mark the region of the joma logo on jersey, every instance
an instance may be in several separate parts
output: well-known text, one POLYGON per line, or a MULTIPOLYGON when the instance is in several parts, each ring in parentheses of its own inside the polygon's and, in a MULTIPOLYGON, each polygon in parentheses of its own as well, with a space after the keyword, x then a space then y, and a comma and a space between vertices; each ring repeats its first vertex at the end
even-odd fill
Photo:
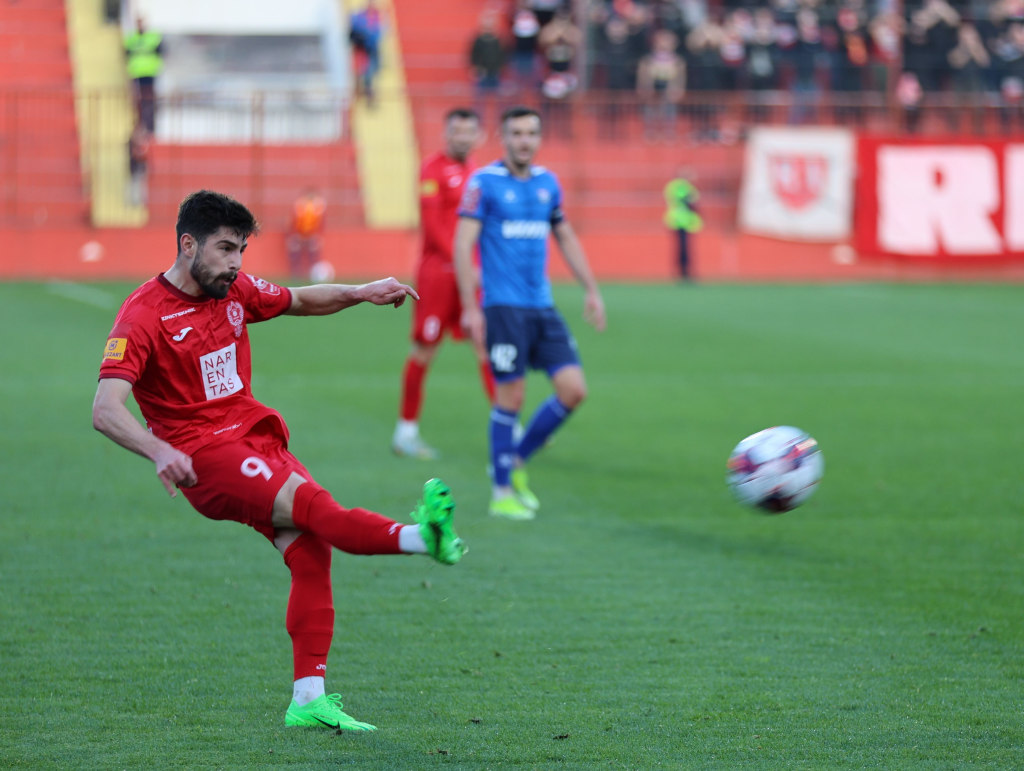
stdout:
POLYGON ((502 222, 501 230, 503 238, 512 239, 546 239, 550 231, 550 223, 543 221, 519 220, 507 220, 502 222))

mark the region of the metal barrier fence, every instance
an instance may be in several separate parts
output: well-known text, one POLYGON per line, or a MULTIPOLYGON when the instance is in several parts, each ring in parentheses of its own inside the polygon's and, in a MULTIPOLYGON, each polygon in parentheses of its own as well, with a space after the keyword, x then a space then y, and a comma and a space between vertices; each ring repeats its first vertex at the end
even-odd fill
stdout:
POLYGON ((39 226, 54 221, 79 220, 83 217, 86 199, 78 146, 79 142, 74 97, 71 91, 0 91, 0 223, 23 226, 39 226))
POLYGON ((338 93, 259 91, 241 95, 179 94, 156 100, 152 135, 137 129, 135 104, 124 90, 77 95, 69 90, 0 90, 0 226, 47 227, 85 224, 131 226, 170 216, 184 193, 206 183, 248 199, 256 192, 260 200, 286 208, 302 186, 313 184, 323 189, 339 207, 358 209, 358 180, 352 159, 352 143, 348 128, 349 100, 338 93))
MULTIPOLYGON (((879 92, 779 91, 691 91, 677 101, 643 99, 630 92, 592 92, 577 94, 563 100, 549 99, 537 94, 507 95, 482 99, 464 90, 458 95, 494 120, 504 107, 520 102, 536 108, 549 119, 547 137, 576 139, 576 129, 583 130, 582 137, 615 142, 656 142, 668 139, 691 144, 738 141, 752 126, 771 125, 808 126, 843 126, 872 133, 902 134, 991 136, 1024 132, 1024 102, 1009 102, 986 92, 926 94, 918 104, 906 106, 879 92)), ((425 102, 437 98, 432 92, 419 95, 425 102)))
MULTIPOLYGON (((300 188, 313 184, 325 193, 332 213, 331 224, 357 225, 362 223, 356 150, 349 127, 350 102, 346 96, 333 93, 254 92, 246 95, 174 95, 156 102, 155 141, 149 146, 144 190, 133 189, 129 152, 134 110, 125 92, 76 95, 70 91, 0 90, 0 227, 46 227, 83 224, 130 226, 172 220, 180 196, 200 185, 216 186, 263 207, 272 218, 282 217, 300 188)), ((758 125, 842 125, 870 133, 986 136, 1024 133, 1024 107, 980 94, 926 96, 922 103, 908 109, 877 93, 691 92, 678 102, 655 101, 607 92, 574 93, 563 99, 548 99, 534 93, 483 99, 462 85, 444 90, 413 90, 409 93, 425 154, 439 141, 441 115, 457 103, 478 107, 492 136, 477 157, 482 163, 499 150, 493 132, 500 109, 519 101, 536 107, 545 119, 544 162, 551 163, 602 228, 629 227, 637 219, 649 220, 649 208, 659 204, 661 180, 682 162, 697 167, 714 216, 729 220, 739 184, 742 144, 748 128, 758 125)), ((389 94, 378 94, 379 109, 385 109, 389 94)))

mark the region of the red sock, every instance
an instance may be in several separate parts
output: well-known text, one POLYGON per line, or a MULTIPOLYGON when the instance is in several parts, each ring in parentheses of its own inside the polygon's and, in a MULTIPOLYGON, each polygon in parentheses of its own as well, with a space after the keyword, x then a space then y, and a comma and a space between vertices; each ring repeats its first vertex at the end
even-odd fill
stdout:
POLYGON ((335 614, 333 603, 330 567, 332 554, 330 544, 309 533, 304 533, 285 550, 284 559, 292 575, 291 589, 286 614, 286 627, 293 644, 294 679, 311 676, 325 677, 327 659, 332 640, 335 614))
POLYGON ((479 363, 479 367, 481 380, 489 401, 493 405, 495 398, 495 383, 493 373, 491 370, 489 362, 485 361, 479 363))
POLYGON ((400 554, 399 537, 400 524, 380 514, 360 508, 346 509, 339 505, 324 488, 313 482, 307 482, 297 487, 292 510, 292 520, 296 527, 306 533, 312 533, 340 550, 353 554, 400 554))
POLYGON ((421 407, 423 395, 423 381, 425 377, 427 368, 414 359, 408 358, 403 375, 403 382, 400 413, 403 420, 413 421, 417 420, 421 407))

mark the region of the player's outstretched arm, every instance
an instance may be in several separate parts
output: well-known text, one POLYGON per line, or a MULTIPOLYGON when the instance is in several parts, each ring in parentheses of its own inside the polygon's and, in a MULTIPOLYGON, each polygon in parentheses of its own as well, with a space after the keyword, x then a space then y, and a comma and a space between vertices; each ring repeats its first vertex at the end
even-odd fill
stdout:
POLYGON ((94 428, 121 446, 153 461, 156 467, 157 476, 171 497, 176 497, 178 486, 187 487, 195 485, 198 481, 189 456, 181 452, 168 443, 154 436, 142 426, 125 405, 133 385, 127 381, 116 378, 102 378, 99 383, 94 401, 92 413, 94 428))
POLYGON ((377 305, 392 305, 397 308, 402 305, 407 297, 420 298, 413 288, 391 277, 360 285, 322 284, 292 288, 292 303, 287 313, 291 315, 329 315, 364 302, 368 302, 377 305))
POLYGON ((585 288, 584 319, 599 331, 604 331, 606 324, 605 308, 599 288, 578 238, 571 226, 566 220, 554 225, 553 232, 563 257, 576 278, 585 288))

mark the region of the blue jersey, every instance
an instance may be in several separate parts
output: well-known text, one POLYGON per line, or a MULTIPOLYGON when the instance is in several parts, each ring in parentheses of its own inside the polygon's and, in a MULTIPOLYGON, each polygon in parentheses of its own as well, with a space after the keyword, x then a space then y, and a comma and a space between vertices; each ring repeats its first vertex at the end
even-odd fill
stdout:
POLYGON ((541 166, 531 166, 529 179, 514 177, 501 160, 479 169, 470 177, 458 211, 459 216, 475 218, 482 222, 479 246, 484 307, 505 306, 528 308, 546 308, 554 306, 550 285, 547 275, 548 243, 551 228, 564 220, 561 188, 555 175, 541 166))

